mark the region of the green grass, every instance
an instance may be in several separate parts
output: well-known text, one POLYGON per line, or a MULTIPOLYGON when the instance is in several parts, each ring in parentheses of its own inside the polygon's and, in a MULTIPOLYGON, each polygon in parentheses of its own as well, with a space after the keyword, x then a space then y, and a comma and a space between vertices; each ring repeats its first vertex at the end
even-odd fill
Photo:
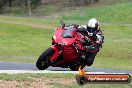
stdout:
POLYGON ((98 54, 96 59, 95 60, 94 67, 98 67, 109 68, 114 68, 112 67, 119 69, 127 69, 132 70, 132 64, 131 66, 132 58, 132 39, 131 41, 132 36, 132 34, 131 36, 132 31, 131 29, 132 25, 102 25, 102 30, 105 30, 103 31, 105 38, 105 39, 102 50, 98 54))
POLYGON ((62 74, 64 73, 59 74, 45 73, 46 74, 39 73, 35 74, 31 73, 26 73, 24 74, 0 74, 0 80, 12 81, 16 81, 14 80, 19 81, 32 81, 34 77, 35 78, 47 77, 50 78, 75 78, 75 75, 71 74, 62 74))
POLYGON ((29 62, 27 61, 32 62, 33 62, 37 59, 33 60, 31 57, 38 57, 40 54, 42 52, 51 45, 51 39, 53 32, 53 30, 51 29, 49 29, 35 28, 31 27, 22 25, 10 24, 4 23, 0 23, 0 60, 3 61, 15 61, 22 62, 20 61, 24 62, 23 61, 29 62), (29 57, 31 58, 27 58, 25 57, 29 57))
MULTIPOLYGON (((28 81, 29 83, 31 82, 32 84, 33 80, 35 83, 35 80, 33 79, 38 78, 42 79, 40 78, 45 78, 46 76, 46 79, 51 78, 58 78, 59 81, 59 78, 63 78, 66 79, 70 78, 72 80, 76 80, 75 77, 75 75, 71 74, 48 74, 50 73, 46 74, 33 74, 29 73, 31 74, 27 73, 29 74, 1 74, 0 76, 0 80, 13 81, 20 81, 18 82, 24 81, 28 81)), ((48 85, 51 85, 55 88, 81 88, 79 87, 84 88, 131 88, 132 86, 132 82, 128 84, 86 84, 82 86, 78 85, 76 81, 73 82, 68 85, 69 84, 65 84, 59 83, 56 81, 56 83, 54 79, 54 81, 51 79, 52 81, 49 82, 48 85)))
MULTIPOLYGON (((62 88, 69 88, 67 87, 72 88, 81 88, 79 87, 86 88, 131 88, 132 86, 131 84, 131 86, 128 84, 85 84, 84 86, 80 86, 75 83, 72 85, 67 85, 62 88)), ((56 86, 58 87, 56 88, 61 88, 61 85, 60 87, 56 86)), ((58 85, 59 85, 59 84, 58 83, 58 85)), ((62 86, 63 86, 63 85, 62 84, 62 86)))
POLYGON ((127 2, 129 3, 124 3, 112 5, 108 6, 98 7, 93 8, 87 7, 78 8, 77 10, 73 11, 72 10, 69 14, 65 15, 67 14, 63 14, 63 19, 68 20, 72 20, 87 21, 89 19, 94 17, 95 18, 96 18, 101 21, 113 22, 117 21, 115 22, 119 21, 117 22, 132 22, 132 14, 131 16, 132 12, 131 10, 132 6, 132 2, 127 2))
POLYGON ((55 19, 51 19, 39 18, 34 18, 22 17, 8 16, 0 15, 0 21, 9 21, 10 23, 10 21, 22 23, 33 24, 40 25, 44 25, 47 24, 45 25, 56 26, 60 26, 58 24, 59 20, 55 19))

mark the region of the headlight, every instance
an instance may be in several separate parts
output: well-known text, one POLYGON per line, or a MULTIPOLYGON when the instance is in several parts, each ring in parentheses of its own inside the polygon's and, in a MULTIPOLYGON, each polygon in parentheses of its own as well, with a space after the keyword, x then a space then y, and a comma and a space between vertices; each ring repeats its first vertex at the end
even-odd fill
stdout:
POLYGON ((65 43, 58 42, 58 45, 63 46, 65 46, 65 43))

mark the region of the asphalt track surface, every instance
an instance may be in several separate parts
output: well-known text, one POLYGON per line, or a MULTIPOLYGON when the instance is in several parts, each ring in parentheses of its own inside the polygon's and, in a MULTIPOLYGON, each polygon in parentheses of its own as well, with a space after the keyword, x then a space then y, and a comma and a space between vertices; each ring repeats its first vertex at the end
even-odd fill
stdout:
MULTIPOLYGON (((18 72, 22 73, 26 72, 29 73, 27 72, 32 73, 32 72, 35 73, 62 73, 60 72, 65 73, 74 73, 74 71, 72 71, 68 68, 54 67, 50 67, 47 69, 43 71, 39 71, 36 67, 35 64, 22 63, 8 62, 0 62, 0 73, 8 73, 12 72, 13 73, 15 71, 19 71, 16 73, 20 73, 18 72)), ((84 69, 86 72, 97 73, 120 73, 118 74, 122 73, 131 74, 132 76, 132 71, 124 70, 116 70, 112 69, 98 68, 89 67, 85 67, 84 69)))

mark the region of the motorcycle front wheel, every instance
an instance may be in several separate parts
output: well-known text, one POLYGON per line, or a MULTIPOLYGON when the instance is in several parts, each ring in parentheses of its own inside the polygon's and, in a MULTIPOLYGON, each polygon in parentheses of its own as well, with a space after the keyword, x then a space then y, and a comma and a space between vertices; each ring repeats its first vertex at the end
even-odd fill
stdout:
POLYGON ((54 50, 50 48, 49 48, 41 54, 36 63, 36 67, 40 70, 44 70, 48 68, 50 66, 51 62, 50 60, 49 60, 54 53, 54 50))

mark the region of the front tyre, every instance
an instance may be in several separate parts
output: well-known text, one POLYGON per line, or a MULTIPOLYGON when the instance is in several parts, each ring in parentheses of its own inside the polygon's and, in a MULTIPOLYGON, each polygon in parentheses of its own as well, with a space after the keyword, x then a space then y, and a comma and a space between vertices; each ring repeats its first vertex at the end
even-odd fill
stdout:
POLYGON ((36 63, 36 67, 40 70, 44 70, 48 68, 49 67, 51 62, 49 61, 51 60, 49 60, 54 53, 54 50, 50 48, 49 48, 41 54, 36 63))

